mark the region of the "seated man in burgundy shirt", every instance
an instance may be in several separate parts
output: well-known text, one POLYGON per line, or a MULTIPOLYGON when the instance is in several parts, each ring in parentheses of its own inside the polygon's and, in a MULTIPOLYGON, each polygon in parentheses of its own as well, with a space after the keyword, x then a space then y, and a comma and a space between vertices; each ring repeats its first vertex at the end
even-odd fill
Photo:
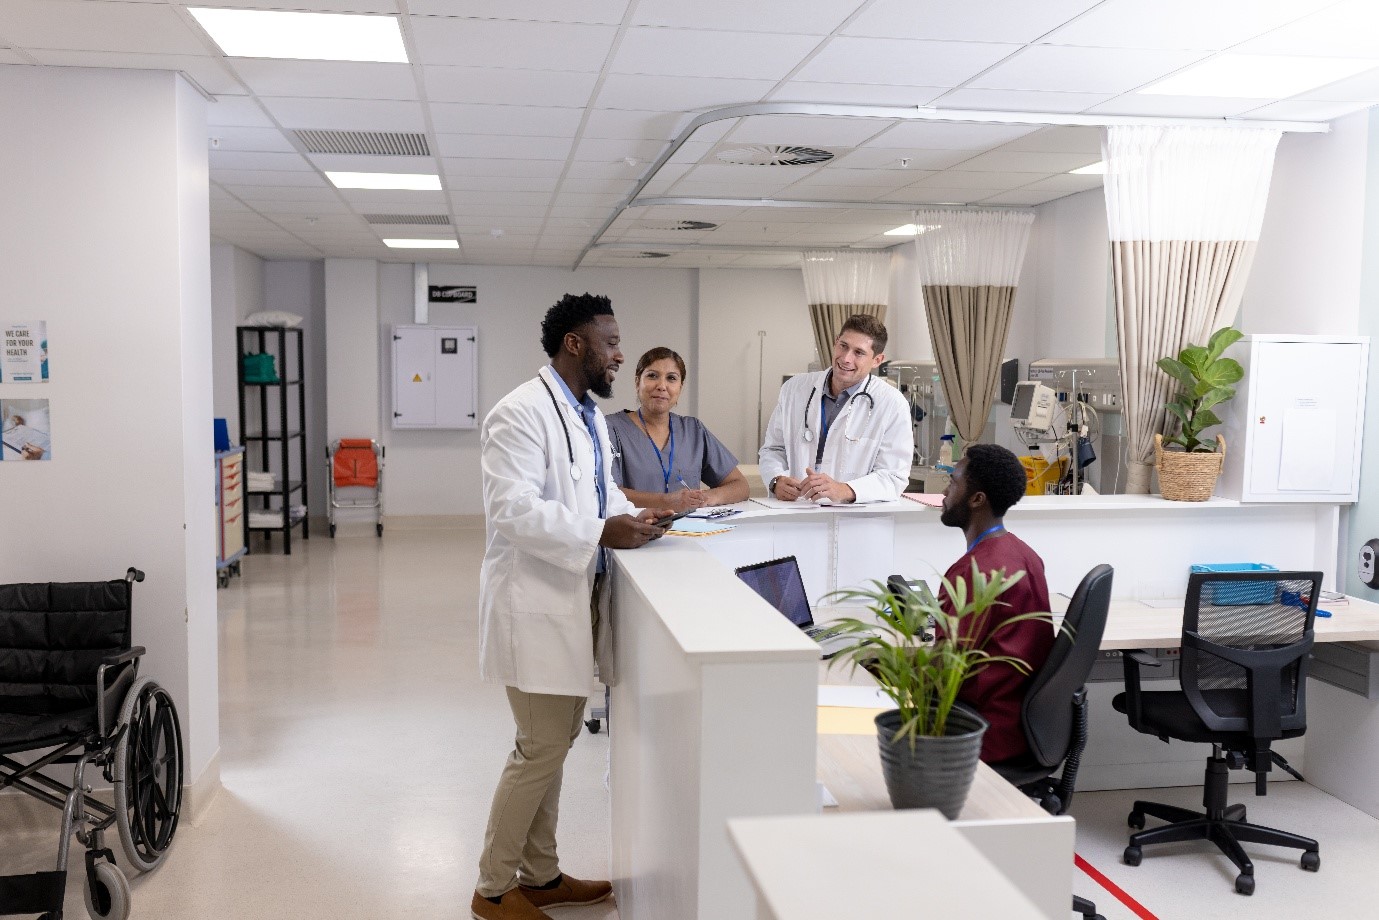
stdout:
MULTIPOLYGON (((1025 576, 1002 594, 1000 601, 982 621, 981 634, 974 637, 992 655, 1013 657, 1028 664, 1029 674, 1003 663, 988 666, 965 682, 958 697, 991 723, 983 739, 981 759, 991 764, 1028 754, 1021 716, 1022 702, 1034 677, 1050 655, 1055 636, 1048 621, 1028 620, 1002 627, 1010 616, 1050 610, 1042 559, 1026 544, 1004 528, 1003 514, 1025 494, 1026 474, 1017 457, 1006 448, 991 444, 972 444, 963 455, 944 494, 941 523, 964 530, 968 551, 944 573, 950 584, 970 577, 974 559, 985 574, 1002 569, 1008 574, 1024 570, 1025 576)), ((952 611, 949 599, 943 591, 938 599, 945 610, 952 611)))

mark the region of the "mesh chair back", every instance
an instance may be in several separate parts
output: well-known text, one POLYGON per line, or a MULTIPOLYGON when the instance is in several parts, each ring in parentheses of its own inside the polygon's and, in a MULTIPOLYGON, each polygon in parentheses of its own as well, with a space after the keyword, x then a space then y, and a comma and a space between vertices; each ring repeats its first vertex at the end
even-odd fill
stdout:
POLYGON ((1036 676, 1022 704, 1022 717, 1025 734, 1032 754, 1042 766, 1054 768, 1067 756, 1072 741, 1074 726, 1073 696, 1085 683, 1097 657, 1108 614, 1114 570, 1107 564, 1095 566, 1082 580, 1069 604, 1064 621, 1047 660, 1036 676))
POLYGON ((123 579, 106 582, 14 584, 0 585, 0 707, 9 712, 60 713, 92 706, 97 702, 95 683, 102 657, 131 648, 131 585, 123 579))
POLYGON ((1305 665, 1312 641, 1315 612, 1323 575, 1316 572, 1240 572, 1191 574, 1184 613, 1180 684, 1203 722, 1214 731, 1248 732, 1259 738, 1278 737, 1277 732, 1305 728, 1305 665))

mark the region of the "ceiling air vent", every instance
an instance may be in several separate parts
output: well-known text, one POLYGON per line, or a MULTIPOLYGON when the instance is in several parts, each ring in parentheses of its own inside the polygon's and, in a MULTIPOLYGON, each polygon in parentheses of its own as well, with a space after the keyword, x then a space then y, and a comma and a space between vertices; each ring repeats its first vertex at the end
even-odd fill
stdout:
POLYGON ((663 231, 710 231, 716 229, 719 225, 711 222, 695 220, 649 220, 638 222, 637 226, 643 229, 663 231))
POLYGON ((383 156, 431 156, 425 134, 415 133, 320 130, 295 130, 294 134, 310 154, 324 154, 383 156))
POLYGON ((749 145, 725 148, 717 152, 716 157, 721 162, 737 165, 766 166, 791 166, 814 165, 829 161, 835 156, 832 152, 817 148, 798 146, 776 145, 749 145))
POLYGON ((443 214, 437 215, 379 214, 367 214, 363 216, 368 224, 389 225, 444 226, 451 226, 450 216, 443 214))
POLYGON ((671 253, 652 251, 639 251, 611 250, 608 254, 615 257, 634 259, 655 259, 668 258, 671 253))

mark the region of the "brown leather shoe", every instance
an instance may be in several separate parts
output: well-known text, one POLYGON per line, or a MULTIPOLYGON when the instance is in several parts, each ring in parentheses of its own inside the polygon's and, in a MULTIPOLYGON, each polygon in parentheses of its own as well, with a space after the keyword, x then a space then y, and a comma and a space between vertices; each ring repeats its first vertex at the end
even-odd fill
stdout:
POLYGON ((475 892, 471 905, 471 917, 475 920, 551 920, 551 918, 536 906, 518 889, 512 889, 503 895, 497 905, 475 892))
POLYGON ((600 902, 608 898, 612 893, 611 883, 607 881, 585 881, 562 874, 559 885, 551 889, 540 889, 519 885, 519 890, 535 907, 543 909, 562 906, 591 904, 600 902))

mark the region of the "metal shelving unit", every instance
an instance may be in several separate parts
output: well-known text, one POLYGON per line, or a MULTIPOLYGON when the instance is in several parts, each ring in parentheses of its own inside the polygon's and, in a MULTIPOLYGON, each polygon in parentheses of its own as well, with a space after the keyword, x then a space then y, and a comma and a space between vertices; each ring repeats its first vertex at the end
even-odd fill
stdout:
POLYGON ((305 415, 304 350, 301 328, 241 326, 237 329, 237 362, 240 434, 240 443, 245 444, 248 463, 257 470, 274 472, 278 484, 272 489, 249 489, 246 476, 246 504, 251 506, 255 496, 262 503, 258 508, 248 507, 244 515, 245 543, 252 548, 249 538, 252 533, 262 534, 270 544, 274 533, 281 533, 285 554, 291 554, 292 530, 300 525, 302 539, 309 539, 308 515, 292 516, 293 503, 307 506, 305 415), (275 382, 249 382, 245 380, 244 355, 256 353, 272 353, 278 378, 275 382), (249 517, 254 510, 278 511, 281 523, 271 526, 250 526, 249 517), (250 433, 248 411, 251 407, 257 409, 257 431, 250 433))

